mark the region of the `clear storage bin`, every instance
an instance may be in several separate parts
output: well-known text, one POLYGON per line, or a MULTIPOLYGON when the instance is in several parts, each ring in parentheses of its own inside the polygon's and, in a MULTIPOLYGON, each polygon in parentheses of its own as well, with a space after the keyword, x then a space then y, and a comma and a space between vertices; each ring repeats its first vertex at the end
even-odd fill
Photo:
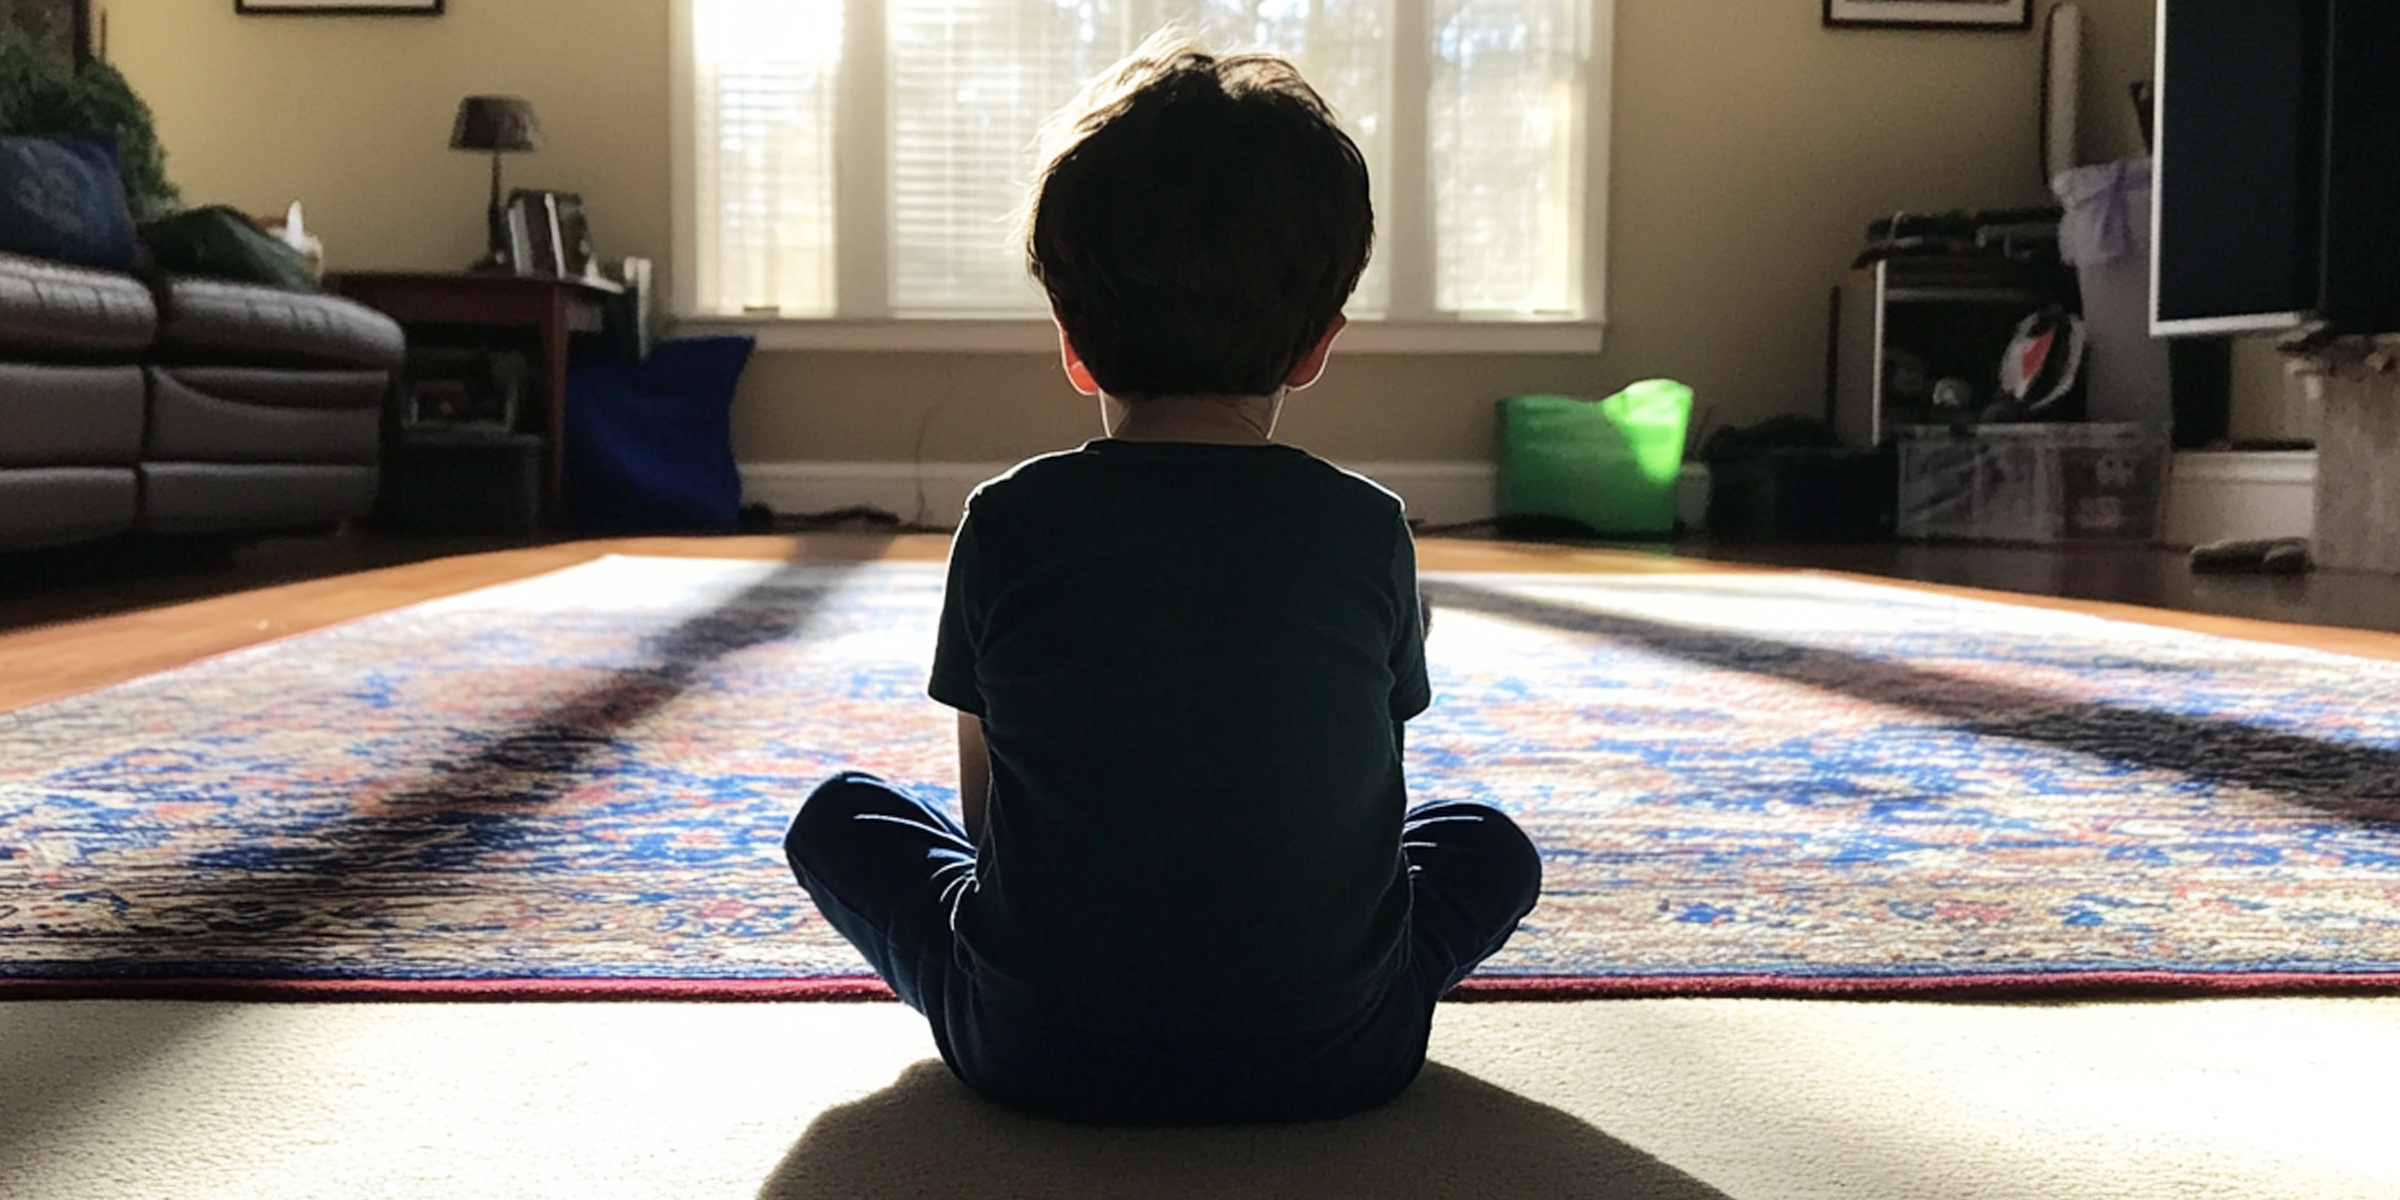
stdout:
POLYGON ((1897 532, 1902 538, 2047 543, 2082 541, 2151 542, 2159 536, 2169 447, 2163 430, 2128 423, 1983 425, 1958 429, 1943 426, 1901 426, 1893 431, 1899 454, 1897 532))

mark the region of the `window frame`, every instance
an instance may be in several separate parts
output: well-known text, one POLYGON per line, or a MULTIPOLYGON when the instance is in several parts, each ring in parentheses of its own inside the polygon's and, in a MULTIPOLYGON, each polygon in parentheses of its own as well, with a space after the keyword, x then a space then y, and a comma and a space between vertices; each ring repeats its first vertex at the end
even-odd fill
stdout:
MULTIPOLYGON (((894 312, 889 301, 889 212, 886 26, 882 0, 845 0, 834 200, 838 250, 835 286, 837 314, 829 318, 697 312, 696 264, 699 240, 693 0, 672 0, 669 39, 672 256, 666 270, 669 317, 685 333, 749 333, 764 351, 940 352, 1056 352, 1058 332, 1048 320, 1017 314, 988 316, 894 312)), ((1353 317, 1339 339, 1343 353, 1434 354, 1598 354, 1607 325, 1607 258, 1616 0, 1580 0, 1588 7, 1590 42, 1584 82, 1585 117, 1581 246, 1584 310, 1575 316, 1430 314, 1432 264, 1427 254, 1396 260, 1391 314, 1353 317)), ((1430 244, 1431 206, 1399 199, 1406 188, 1396 185, 1387 211, 1378 213, 1377 248, 1406 239, 1419 247, 1430 244)), ((1393 142, 1395 180, 1423 179, 1423 109, 1400 120, 1393 142)), ((1426 53, 1395 60, 1394 92, 1428 90, 1426 53)), ((1393 0, 1395 26, 1424 28, 1428 0, 1393 0)))

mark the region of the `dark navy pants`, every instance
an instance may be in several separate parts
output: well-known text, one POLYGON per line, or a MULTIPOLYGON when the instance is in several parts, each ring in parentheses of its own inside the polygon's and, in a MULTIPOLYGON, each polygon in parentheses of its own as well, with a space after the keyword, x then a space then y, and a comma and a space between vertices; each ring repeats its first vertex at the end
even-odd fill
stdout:
POLYGON ((1109 1035, 1008 1008, 980 992, 970 963, 954 942, 951 920, 954 901, 972 883, 975 849, 949 815, 869 774, 840 774, 814 791, 788 829, 784 847, 795 876, 831 925, 855 945, 904 1002, 927 1016, 944 1061, 970 1087, 1000 1104, 1072 1120, 1142 1124, 1312 1120, 1346 1115, 1386 1103, 1407 1086, 1423 1066, 1434 1002, 1506 942, 1539 895, 1540 864, 1530 840, 1504 814, 1483 805, 1454 802, 1424 804, 1408 813, 1402 840, 1413 884, 1413 924, 1406 952, 1380 998, 1340 1026, 1308 1033, 1198 1042, 1173 1035, 1109 1035))

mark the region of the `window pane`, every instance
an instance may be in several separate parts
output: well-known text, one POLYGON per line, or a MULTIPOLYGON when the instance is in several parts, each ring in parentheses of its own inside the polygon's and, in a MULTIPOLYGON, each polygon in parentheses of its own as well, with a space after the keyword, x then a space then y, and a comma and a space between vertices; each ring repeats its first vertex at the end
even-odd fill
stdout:
MULTIPOLYGON (((1343 118, 1380 182, 1389 101, 1384 48, 1391 0, 1167 0, 1163 5, 1111 0, 891 0, 894 308, 906 312, 1040 312, 1039 292, 1025 276, 1014 222, 1035 169, 1035 139, 1044 120, 1073 98, 1084 82, 1121 58, 1160 22, 1179 21, 1219 53, 1263 47, 1292 57, 1343 118)), ((1362 284, 1359 312, 1382 308, 1382 271, 1362 284)))
MULTIPOLYGON (((1369 169, 1374 207, 1379 214, 1388 211, 1390 76, 1389 34, 1392 24, 1392 0, 1168 0, 1168 17, 1195 31, 1218 53, 1263 49, 1288 57, 1333 109, 1344 130, 1357 143, 1369 169)), ((1378 315, 1388 307, 1388 245, 1379 241, 1367 272, 1346 310, 1352 316, 1378 315)))
POLYGON ((1071 99, 1084 81, 1118 59, 1131 45, 1125 4, 1090 0, 1066 5, 1049 0, 892 0, 888 15, 891 44, 893 306, 898 311, 1041 311, 1039 293, 1026 277, 1013 223, 1035 170, 1034 141, 1044 119, 1071 99))
MULTIPOLYGON (((1040 295, 1024 275, 1014 224, 1033 170, 1037 129, 1084 84, 1164 21, 1184 24, 1221 53, 1258 48, 1289 55, 1334 108, 1369 162, 1378 214, 1392 213, 1394 128, 1423 128, 1405 163, 1427 198, 1425 244, 1399 245, 1387 224, 1350 312, 1359 317, 1391 312, 1389 268, 1397 260, 1424 271, 1433 291, 1410 302, 1461 314, 1576 315, 1582 308, 1586 0, 1427 0, 1426 91, 1394 95, 1395 0, 882 0, 887 6, 888 204, 880 230, 873 214, 851 214, 853 236, 884 238, 891 271, 888 300, 894 312, 957 315, 1039 313, 1040 295)), ((793 317, 837 314, 836 146, 844 0, 692 0, 697 301, 702 312, 772 309, 793 317)))
POLYGON ((1585 38, 1582 0, 1432 0, 1433 46, 1427 169, 1435 213, 1435 304, 1440 311, 1495 314, 1571 314, 1580 310, 1581 236, 1585 38))
POLYGON ((696 302, 704 313, 776 308, 787 316, 822 316, 834 313, 834 101, 842 33, 841 0, 695 0, 693 14, 697 231, 696 302))

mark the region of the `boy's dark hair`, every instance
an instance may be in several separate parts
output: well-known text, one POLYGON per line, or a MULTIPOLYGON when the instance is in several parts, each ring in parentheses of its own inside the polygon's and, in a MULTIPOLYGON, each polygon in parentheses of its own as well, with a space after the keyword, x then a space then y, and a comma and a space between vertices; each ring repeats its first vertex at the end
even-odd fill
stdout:
POLYGON ((1104 392, 1125 400, 1181 395, 1255 395, 1275 393, 1335 319, 1363 273, 1371 247, 1373 220, 1365 162, 1322 99, 1284 58, 1257 53, 1215 58, 1181 35, 1162 32, 1089 86, 1055 129, 1062 140, 1038 176, 1026 225, 1027 263, 1072 344, 1104 392))

